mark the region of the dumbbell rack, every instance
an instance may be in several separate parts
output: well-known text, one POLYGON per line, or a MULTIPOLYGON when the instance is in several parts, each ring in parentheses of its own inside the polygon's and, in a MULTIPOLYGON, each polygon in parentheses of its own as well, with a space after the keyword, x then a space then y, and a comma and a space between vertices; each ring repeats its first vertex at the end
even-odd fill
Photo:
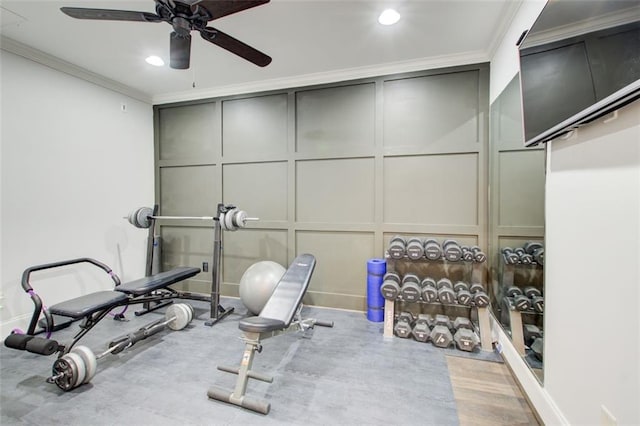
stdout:
MULTIPOLYGON (((509 309, 509 321, 511 332, 511 336, 512 344, 521 356, 526 356, 522 314, 535 315, 542 315, 544 314, 532 311, 523 312, 514 308, 509 309)), ((526 270, 530 272, 537 272, 542 270, 543 266, 535 262, 531 264, 509 263, 503 253, 501 256, 500 281, 502 288, 506 288, 514 286, 516 270, 526 270)))
MULTIPOLYGON (((427 302, 423 301, 409 302, 398 300, 393 301, 385 299, 383 337, 390 338, 394 337, 394 324, 396 304, 403 303, 407 303, 429 305, 439 305, 445 307, 450 307, 470 310, 476 308, 480 335, 481 350, 485 351, 493 351, 489 314, 488 307, 465 306, 457 304, 446 305, 440 302, 427 302)), ((448 270, 450 266, 462 266, 467 270, 464 275, 470 278, 469 283, 481 283, 483 280, 485 263, 478 263, 465 261, 451 262, 444 259, 437 260, 417 259, 410 259, 406 256, 399 259, 393 259, 386 251, 385 256, 387 264, 387 271, 394 271, 405 270, 409 268, 426 270, 431 266, 436 265, 440 266, 443 270, 448 270)))

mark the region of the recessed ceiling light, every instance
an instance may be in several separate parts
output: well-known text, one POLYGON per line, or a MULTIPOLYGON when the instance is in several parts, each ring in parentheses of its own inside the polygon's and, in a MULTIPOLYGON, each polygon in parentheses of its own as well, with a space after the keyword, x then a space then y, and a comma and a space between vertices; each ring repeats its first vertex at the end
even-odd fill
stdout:
POLYGON ((145 59, 145 60, 147 63, 151 65, 161 67, 159 66, 164 66, 165 63, 164 62, 161 57, 155 56, 150 56, 145 59))
POLYGON ((392 9, 385 9, 380 15, 378 19, 378 22, 383 25, 392 25, 398 22, 400 18, 400 15, 396 10, 392 9))

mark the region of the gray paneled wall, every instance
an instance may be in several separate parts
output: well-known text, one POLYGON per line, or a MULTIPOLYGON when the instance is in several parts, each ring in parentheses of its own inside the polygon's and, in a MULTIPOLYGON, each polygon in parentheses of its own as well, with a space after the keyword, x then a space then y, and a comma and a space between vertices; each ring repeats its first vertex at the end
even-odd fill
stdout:
MULTIPOLYGON (((395 234, 457 238, 466 243, 487 245, 488 65, 482 64, 306 88, 294 88, 274 93, 262 93, 155 107, 156 139, 156 194, 162 214, 211 215, 219 201, 234 204, 261 220, 245 230, 224 234, 223 294, 235 295, 243 270, 258 260, 273 260, 286 266, 298 253, 311 252, 319 260, 305 303, 360 310, 366 310, 366 260, 383 256, 388 240, 395 234)), ((200 224, 173 222, 160 224, 164 241, 163 258, 165 266, 184 264, 202 267, 202 262, 211 262, 213 229, 200 224)), ((208 293, 211 277, 207 272, 186 284, 190 291, 208 293)))

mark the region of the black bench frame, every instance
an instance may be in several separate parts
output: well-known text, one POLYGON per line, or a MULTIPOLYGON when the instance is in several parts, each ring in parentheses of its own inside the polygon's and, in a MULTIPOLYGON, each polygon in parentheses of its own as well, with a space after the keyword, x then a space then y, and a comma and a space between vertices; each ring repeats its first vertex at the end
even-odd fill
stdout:
MULTIPOLYGON (((79 258, 29 267, 23 272, 21 284, 25 292, 29 294, 34 304, 34 311, 28 328, 25 334, 31 336, 42 333, 47 333, 47 340, 54 330, 66 327, 75 321, 82 320, 79 331, 68 345, 57 345, 57 351, 62 355, 69 352, 76 343, 115 308, 134 304, 155 302, 167 299, 167 294, 156 294, 155 290, 164 290, 167 286, 191 277, 200 272, 200 268, 177 268, 178 274, 173 274, 169 271, 121 285, 120 278, 105 264, 90 258, 79 258), (105 271, 115 283, 114 291, 107 291, 92 293, 51 306, 47 309, 43 309, 43 303, 41 298, 34 290, 29 281, 30 277, 33 272, 61 267, 81 263, 88 263, 105 271), (94 307, 89 306, 86 310, 77 312, 69 312, 64 309, 64 305, 75 300, 80 301, 88 296, 105 294, 113 292, 112 298, 102 298, 104 302, 94 307), (44 315, 44 324, 41 330, 37 328, 41 314, 44 315), (59 318, 64 319, 62 323, 58 321, 54 322, 54 314, 59 318), (144 284, 136 286, 136 283, 144 284)), ((115 315, 114 319, 123 319, 123 313, 115 315)), ((176 298, 176 294, 170 297, 176 298)))

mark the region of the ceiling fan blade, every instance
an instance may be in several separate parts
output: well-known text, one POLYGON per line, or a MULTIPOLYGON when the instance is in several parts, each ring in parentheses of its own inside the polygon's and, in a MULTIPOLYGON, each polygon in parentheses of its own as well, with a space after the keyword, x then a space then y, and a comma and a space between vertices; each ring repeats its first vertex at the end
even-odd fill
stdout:
POLYGON ((174 31, 170 35, 170 67, 176 69, 188 69, 190 64, 190 57, 191 35, 181 36, 174 31))
POLYGON ((251 8, 270 2, 270 0, 240 0, 236 1, 230 0, 202 0, 194 4, 205 8, 212 16, 211 20, 216 19, 251 8))
POLYGON ((152 13, 135 11, 128 11, 104 9, 78 8, 74 7, 63 7, 59 9, 68 16, 79 19, 106 20, 126 21, 159 22, 163 20, 160 17, 152 13))
POLYGON ((272 58, 250 46, 212 27, 206 27, 206 29, 201 31, 201 36, 206 40, 259 66, 263 67, 271 63, 272 58))

